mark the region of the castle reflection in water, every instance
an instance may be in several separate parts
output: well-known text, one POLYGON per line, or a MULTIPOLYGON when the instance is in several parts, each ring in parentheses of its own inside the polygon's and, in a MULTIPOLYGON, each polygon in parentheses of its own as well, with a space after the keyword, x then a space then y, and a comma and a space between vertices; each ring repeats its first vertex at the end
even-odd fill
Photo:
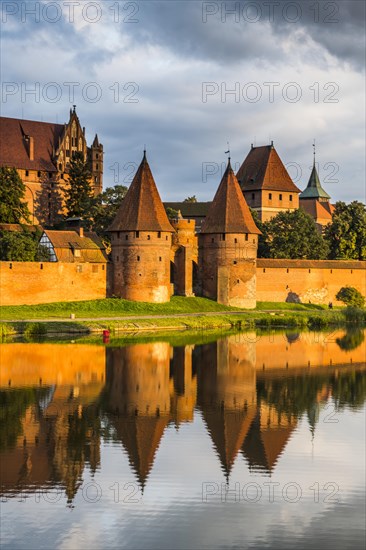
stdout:
POLYGON ((299 335, 274 334, 258 337, 255 333, 231 335, 213 342, 174 347, 163 341, 118 347, 81 344, 35 344, 17 343, 1 344, 0 394, 1 398, 0 447, 1 491, 8 496, 15 495, 20 491, 57 486, 62 488, 71 503, 83 481, 83 472, 86 465, 93 473, 100 468, 101 440, 112 440, 122 444, 128 456, 130 465, 142 490, 147 483, 160 444, 169 425, 179 426, 193 421, 196 413, 202 416, 227 480, 237 456, 241 453, 249 468, 267 475, 273 471, 301 417, 306 413, 311 431, 315 430, 319 409, 330 399, 339 407, 347 406, 356 408, 362 405, 366 397, 365 370, 365 350, 364 332, 345 333, 341 331, 330 335, 312 333, 299 335))

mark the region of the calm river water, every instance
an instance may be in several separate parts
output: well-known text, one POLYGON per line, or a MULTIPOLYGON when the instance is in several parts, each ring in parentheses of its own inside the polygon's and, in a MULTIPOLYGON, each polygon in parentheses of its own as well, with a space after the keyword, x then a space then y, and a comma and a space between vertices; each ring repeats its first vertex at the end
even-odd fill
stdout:
POLYGON ((143 343, 111 339, 107 347, 98 342, 28 343, 0 343, 0 392, 1 542, 3 548, 26 549, 219 549, 234 548, 265 549, 363 549, 365 545, 365 404, 366 396, 365 335, 364 331, 326 333, 246 333, 213 337, 208 334, 145 338, 143 343))

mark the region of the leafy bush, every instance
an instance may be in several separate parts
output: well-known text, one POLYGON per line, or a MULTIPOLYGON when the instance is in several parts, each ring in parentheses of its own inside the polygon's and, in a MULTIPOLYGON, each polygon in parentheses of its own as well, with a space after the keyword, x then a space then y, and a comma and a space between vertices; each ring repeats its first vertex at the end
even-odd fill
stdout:
POLYGON ((365 299, 362 295, 355 287, 345 286, 340 289, 336 296, 337 300, 342 302, 349 306, 361 308, 364 307, 365 299))
POLYGON ((360 325, 364 325, 366 321, 366 311, 363 309, 350 306, 349 306, 343 311, 344 317, 345 315, 347 323, 352 323, 360 325))

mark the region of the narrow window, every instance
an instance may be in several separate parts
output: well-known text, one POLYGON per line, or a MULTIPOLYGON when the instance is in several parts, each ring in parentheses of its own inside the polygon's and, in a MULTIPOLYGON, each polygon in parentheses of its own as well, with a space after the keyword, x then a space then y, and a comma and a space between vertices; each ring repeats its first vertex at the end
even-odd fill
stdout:
POLYGON ((255 198, 255 193, 252 193, 252 200, 256 199, 255 198))
POLYGON ((25 173, 26 176, 29 176, 29 170, 26 170, 25 173))
POLYGON ((289 273, 289 269, 287 268, 286 272, 289 273))
POLYGON ((272 193, 269 193, 269 200, 272 200, 272 193))
POLYGON ((161 233, 159 230, 158 234, 158 238, 161 238, 161 233))
POLYGON ((293 198, 293 197, 290 193, 289 198, 290 202, 292 202, 293 198))
POLYGON ((13 265, 12 267, 12 263, 9 264, 9 269, 12 269, 13 265))
POLYGON ((159 257, 159 261, 162 262, 162 257, 159 257))
POLYGON ((168 236, 166 236, 166 240, 168 240, 168 236))
POLYGON ((263 267, 263 273, 267 272, 266 271, 265 267, 264 269, 263 267))
POLYGON ((137 256, 137 261, 140 261, 140 256, 137 256))
POLYGON ((41 177, 41 173, 39 170, 37 173, 37 177, 40 178, 41 177))
POLYGON ((136 231, 136 236, 135 234, 136 238, 139 238, 140 234, 139 236, 139 231, 136 231))
POLYGON ((238 242, 236 237, 234 240, 235 245, 237 242, 238 242))
POLYGON ((245 241, 248 241, 249 237, 249 235, 247 234, 245 234, 245 241))
POLYGON ((236 265, 237 265, 237 261, 233 261, 233 264, 236 265))
POLYGON ((149 234, 147 237, 147 240, 150 240, 151 238, 149 234))
POLYGON ((225 241, 226 236, 224 232, 222 235, 222 240, 225 241))
POLYGON ((40 265, 40 269, 43 270, 43 264, 41 263, 40 265))
POLYGON ((279 194, 279 200, 282 201, 282 194, 279 194))
POLYGON ((311 273, 311 269, 309 269, 308 272, 311 273))

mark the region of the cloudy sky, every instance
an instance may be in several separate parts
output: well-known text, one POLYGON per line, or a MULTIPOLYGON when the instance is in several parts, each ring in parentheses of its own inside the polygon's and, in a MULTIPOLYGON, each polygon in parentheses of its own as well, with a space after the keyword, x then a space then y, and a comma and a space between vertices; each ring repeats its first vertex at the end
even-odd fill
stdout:
POLYGON ((301 189, 307 184, 312 160, 312 144, 315 137, 320 179, 333 200, 365 200, 365 125, 364 92, 365 5, 362 1, 313 2, 263 1, 210 2, 169 0, 161 1, 4 1, 2 5, 1 59, 2 77, 2 115, 21 118, 63 123, 67 121, 70 108, 74 103, 90 142, 96 131, 105 148, 105 186, 129 183, 146 144, 150 163, 163 200, 181 200, 195 194, 199 200, 211 200, 219 182, 229 142, 233 164, 239 169, 252 144, 263 145, 272 141, 294 180, 301 189))

